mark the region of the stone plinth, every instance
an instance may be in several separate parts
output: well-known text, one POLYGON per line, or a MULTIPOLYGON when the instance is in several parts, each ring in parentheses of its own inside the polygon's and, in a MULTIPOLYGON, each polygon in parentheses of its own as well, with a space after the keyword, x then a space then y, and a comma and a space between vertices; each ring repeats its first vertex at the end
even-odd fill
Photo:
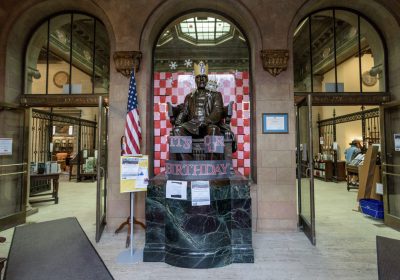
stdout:
POLYGON ((188 181, 187 192, 187 200, 166 199, 165 191, 167 179, 166 174, 161 174, 150 180, 146 201, 146 241, 143 258, 145 262, 164 262, 174 266, 190 268, 208 268, 219 267, 234 263, 254 263, 254 257, 252 242, 251 215, 251 201, 248 180, 237 172, 226 179, 210 180, 210 205, 202 206, 192 206, 190 181, 188 181))

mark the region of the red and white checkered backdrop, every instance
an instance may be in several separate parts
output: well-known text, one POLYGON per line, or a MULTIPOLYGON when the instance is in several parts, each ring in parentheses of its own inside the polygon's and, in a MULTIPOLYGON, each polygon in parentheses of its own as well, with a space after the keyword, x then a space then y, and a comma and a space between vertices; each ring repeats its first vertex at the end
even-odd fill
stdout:
MULTIPOLYGON (((191 73, 179 72, 154 72, 154 141, 155 145, 154 150, 154 173, 157 174, 164 170, 165 166, 165 160, 168 159, 168 142, 167 138, 171 129, 171 125, 168 118, 167 109, 167 102, 171 102, 175 106, 183 102, 186 95, 195 89, 195 85, 194 78, 191 73)), ((209 80, 216 80, 218 84, 218 90, 223 94, 225 106, 231 101, 234 101, 234 106, 233 115, 231 121, 231 127, 236 136, 238 145, 237 151, 233 156, 233 165, 241 173, 246 176, 250 176, 250 121, 249 72, 224 73, 213 73, 209 74, 209 80)))

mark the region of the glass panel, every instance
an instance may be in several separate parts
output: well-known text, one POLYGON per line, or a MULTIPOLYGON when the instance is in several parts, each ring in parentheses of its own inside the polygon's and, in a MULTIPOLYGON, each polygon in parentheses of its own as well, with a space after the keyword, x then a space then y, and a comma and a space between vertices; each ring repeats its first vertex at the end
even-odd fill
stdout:
POLYGON ((334 90, 335 86, 334 48, 334 27, 333 14, 332 10, 318 12, 311 16, 311 36, 312 48, 313 90, 315 92, 321 92, 332 91, 332 83, 334 90))
POLYGON ((310 196, 311 178, 310 180, 311 173, 309 163, 309 157, 308 159, 309 151, 309 138, 308 129, 309 125, 308 118, 308 106, 303 106, 299 108, 299 116, 298 114, 299 122, 299 127, 298 131, 299 135, 300 151, 299 157, 301 166, 301 170, 300 179, 298 183, 300 188, 300 194, 301 202, 300 214, 304 220, 311 224, 311 209, 310 196))
POLYGON ((384 54, 385 54, 383 45, 381 39, 379 35, 372 25, 365 20, 361 18, 360 21, 361 46, 362 52, 362 57, 361 61, 362 67, 362 92, 385 92, 385 67, 384 63, 385 59, 384 54))
POLYGON ((70 70, 70 49, 71 37, 70 33, 71 21, 71 17, 70 13, 65 15, 61 15, 50 19, 50 41, 49 64, 49 73, 48 94, 60 94, 69 92, 70 70))
POLYGON ((48 28, 48 20, 40 26, 32 37, 30 41, 27 49, 26 62, 26 72, 25 93, 28 94, 32 93, 35 94, 46 94, 47 70, 47 62, 48 28))
MULTIPOLYGON (((393 107, 395 108, 385 109, 385 126, 385 141, 386 157, 387 163, 394 166, 386 166, 386 172, 393 174, 400 174, 400 153, 395 150, 395 136, 400 130, 400 111, 398 107, 393 107)), ((388 206, 388 213, 400 219, 400 177, 394 176, 386 175, 386 179, 387 193, 384 195, 387 196, 388 206)))
POLYGON ((337 73, 338 91, 351 92, 360 92, 360 82, 359 59, 358 26, 358 16, 355 14, 347 11, 335 10, 336 42, 336 57, 337 73))
POLYGON ((106 204, 107 172, 107 133, 108 129, 107 125, 108 109, 103 105, 103 101, 102 97, 99 97, 98 120, 98 134, 97 151, 94 156, 98 156, 97 161, 97 185, 96 220, 96 242, 99 241, 101 236, 104 229, 106 216, 106 204))
MULTIPOLYGON (((164 30, 171 30, 173 39, 166 44, 157 44, 154 55, 153 97, 154 107, 154 173, 157 174, 164 170, 165 160, 168 156, 167 138, 171 130, 171 126, 167 113, 167 101, 176 106, 183 103, 186 95, 196 87, 193 74, 193 62, 198 63, 200 58, 208 62, 208 68, 209 87, 221 92, 225 106, 234 100, 233 116, 230 124, 238 142, 238 151, 234 154, 233 165, 238 171, 246 176, 250 176, 250 105, 250 97, 249 56, 248 45, 240 31, 232 26, 232 38, 217 45, 210 41, 205 45, 201 46, 180 39, 181 34, 181 23, 177 23, 168 27, 164 30)), ((207 28, 215 24, 216 20, 215 14, 207 14, 206 18, 202 13, 202 19, 208 19, 199 21, 196 16, 196 21, 199 27, 199 22, 207 28)), ((201 40, 213 40, 214 30, 198 34, 201 40)), ((217 19, 217 27, 220 23, 222 31, 222 21, 217 19)))
POLYGON ((72 60, 71 89, 71 93, 75 94, 86 93, 92 93, 93 91, 92 85, 93 75, 93 60, 94 30, 94 19, 88 16, 79 14, 73 14, 72 35, 72 60))
POLYGON ((109 40, 105 26, 100 22, 96 20, 96 24, 95 57, 95 78, 94 93, 109 93, 109 78, 110 74, 109 70, 110 52, 110 45, 109 40))
POLYGON ((294 45, 293 49, 294 53, 294 87, 296 92, 311 92, 311 71, 310 48, 309 25, 309 19, 307 18, 299 24, 295 31, 294 36, 294 45))
POLYGON ((391 176, 387 176, 387 180, 388 202, 388 213, 396 217, 400 218, 400 178, 398 177, 391 176))
MULTIPOLYGON (((24 140, 26 136, 24 133, 24 113, 20 110, 0 110, 0 123, 7 124, 5 129, 0 130, 0 137, 3 143, 7 142, 10 148, 9 152, 2 151, 2 155, 0 157, 0 165, 7 165, 24 163, 24 140)), ((0 218, 14 214, 22 210, 24 182, 24 175, 21 171, 26 170, 27 166, 25 165, 17 165, 13 166, 6 166, 0 167, 0 218)))

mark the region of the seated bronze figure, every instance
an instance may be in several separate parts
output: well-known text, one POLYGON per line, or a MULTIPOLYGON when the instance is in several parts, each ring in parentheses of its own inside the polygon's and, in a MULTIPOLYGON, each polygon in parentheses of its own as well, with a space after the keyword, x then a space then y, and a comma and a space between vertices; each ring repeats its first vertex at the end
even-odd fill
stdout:
MULTIPOLYGON (((232 114, 232 101, 228 106, 224 107, 222 95, 220 92, 211 90, 206 87, 208 82, 208 65, 201 61, 200 63, 194 65, 195 71, 195 80, 197 89, 186 96, 184 103, 177 106, 169 108, 170 119, 173 126, 172 135, 177 136, 192 136, 193 139, 203 139, 206 135, 215 136, 224 136, 225 140, 230 140, 232 144, 231 154, 236 151, 236 143, 234 135, 229 125, 232 114)), ((188 160, 188 154, 182 157, 188 160)))

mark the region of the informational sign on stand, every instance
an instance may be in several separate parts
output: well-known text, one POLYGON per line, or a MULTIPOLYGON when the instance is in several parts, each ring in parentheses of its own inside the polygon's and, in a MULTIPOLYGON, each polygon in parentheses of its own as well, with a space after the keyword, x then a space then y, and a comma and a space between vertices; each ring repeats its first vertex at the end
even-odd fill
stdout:
POLYGON ((199 206, 210 205, 210 190, 209 181, 193 181, 192 180, 191 185, 192 206, 199 206))
POLYGON ((149 179, 148 172, 148 155, 139 155, 137 156, 121 156, 120 165, 120 174, 121 172, 120 180, 121 178, 120 187, 120 192, 123 193, 130 192, 147 191, 147 187, 149 179))
POLYGON ((12 145, 13 139, 11 138, 0 138, 0 155, 12 155, 12 145))

